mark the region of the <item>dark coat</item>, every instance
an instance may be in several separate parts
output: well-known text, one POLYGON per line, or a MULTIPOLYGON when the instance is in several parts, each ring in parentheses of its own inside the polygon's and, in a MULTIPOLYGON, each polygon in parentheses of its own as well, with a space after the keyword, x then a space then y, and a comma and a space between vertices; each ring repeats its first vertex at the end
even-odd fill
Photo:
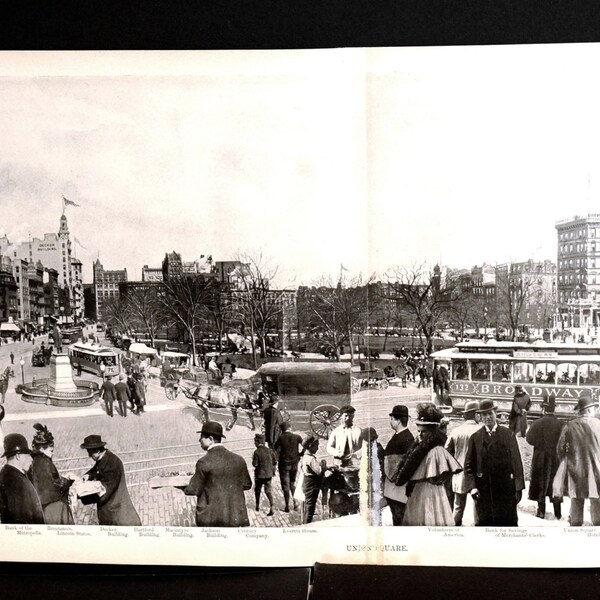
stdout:
POLYGON ((38 494, 41 503, 43 507, 54 502, 59 502, 68 503, 68 496, 69 490, 73 482, 61 476, 58 471, 51 458, 42 453, 34 452, 32 464, 29 473, 33 484, 38 494))
POLYGON ((128 400, 131 400, 131 391, 128 385, 123 381, 119 381, 115 386, 117 400, 121 403, 127 403, 128 400))
POLYGON ((110 381, 104 381, 100 389, 100 395, 106 400, 112 400, 116 399, 116 392, 115 385, 110 381))
POLYGON ((281 435, 281 426, 284 421, 284 419, 279 408, 270 405, 264 412, 265 439, 271 448, 273 448, 275 443, 281 435))
POLYGON ((503 426, 498 426, 491 436, 484 427, 474 433, 470 439, 465 464, 465 471, 481 495, 475 503, 475 516, 476 526, 517 526, 518 522, 515 493, 524 489, 525 485, 522 462, 517 441, 513 433, 503 426))
POLYGON ((526 436, 527 442, 534 447, 531 468, 531 477, 529 489, 529 499, 541 502, 545 500, 546 496, 552 497, 552 485, 559 463, 557 451, 557 446, 560 435, 565 423, 561 421, 554 415, 546 415, 532 424, 526 436))
POLYGON ((275 474, 275 467, 277 463, 277 458, 273 450, 263 445, 256 448, 253 454, 252 464, 255 470, 255 479, 267 479, 272 478, 275 474))
POLYGON ((301 457, 299 447, 302 443, 302 437, 298 434, 286 431, 279 438, 274 445, 275 450, 278 452, 279 462, 279 468, 284 469, 296 466, 299 462, 301 457))
POLYGON ((198 497, 196 512, 196 524, 200 527, 238 527, 249 526, 249 522, 244 492, 252 488, 252 482, 244 459, 221 445, 217 445, 210 448, 206 454, 196 464, 196 471, 189 484, 184 490, 184 494, 198 497))
POLYGON ((510 414, 509 417, 509 429, 515 434, 520 432, 524 438, 525 437, 527 426, 527 412, 530 408, 531 404, 531 400, 528 394, 523 391, 522 393, 518 393, 514 396, 510 414))
POLYGON ((45 522, 41 503, 38 495, 33 485, 27 476, 15 467, 7 464, 0 471, 0 519, 3 524, 44 524, 45 522))
POLYGON ((140 518, 133 505, 126 484, 123 462, 111 451, 107 450, 101 459, 88 471, 89 479, 101 482, 107 492, 97 500, 98 517, 99 525, 130 526, 141 526, 140 518))

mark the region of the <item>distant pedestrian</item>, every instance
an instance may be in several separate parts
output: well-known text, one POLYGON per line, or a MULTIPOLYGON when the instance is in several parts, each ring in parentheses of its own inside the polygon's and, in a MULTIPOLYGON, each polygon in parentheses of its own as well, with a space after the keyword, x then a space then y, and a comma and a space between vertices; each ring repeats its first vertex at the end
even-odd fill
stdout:
MULTIPOLYGON (((290 492, 293 499, 296 488, 296 480, 298 471, 298 467, 301 457, 302 439, 300 435, 290 431, 290 426, 289 422, 284 422, 281 427, 283 432, 273 446, 278 455, 278 470, 285 503, 284 512, 289 512, 290 508, 290 492)), ((296 509, 296 502, 294 499, 293 504, 294 509, 296 509)))
POLYGON ((138 514, 131 500, 126 483, 124 467, 120 458, 106 448, 106 443, 102 440, 100 435, 88 435, 79 447, 86 450, 89 456, 96 464, 84 475, 84 479, 100 482, 105 489, 105 493, 99 496, 96 503, 99 525, 114 526, 140 526, 141 522, 138 514))
POLYGON ((45 425, 37 423, 33 425, 36 431, 32 443, 33 452, 30 473, 31 480, 39 496, 43 511, 46 524, 74 524, 72 512, 69 503, 69 490, 75 478, 61 477, 52 459, 54 452, 54 437, 45 425))
POLYGON ((527 431, 527 413, 531 406, 531 399, 521 385, 516 385, 511 411, 509 417, 509 428, 516 436, 519 432, 524 439, 527 431))
POLYGON ((281 427, 284 421, 283 416, 279 408, 280 397, 276 394, 272 394, 269 401, 269 406, 264 411, 264 418, 265 436, 266 442, 272 449, 280 436, 282 431, 281 427))
POLYGON ((529 490, 529 499, 537 502, 538 506, 536 517, 545 519, 546 505, 546 497, 551 497, 555 516, 559 520, 562 516, 561 506, 562 498, 553 498, 552 491, 553 481, 557 471, 559 463, 557 449, 558 442, 565 423, 559 420, 555 415, 555 395, 545 396, 542 406, 544 413, 543 417, 533 422, 526 436, 527 442, 534 447, 531 468, 531 474, 529 490))
POLYGON ((12 351, 11 351, 10 355, 11 365, 14 365, 14 355, 12 351))
POLYGON ((252 463, 254 468, 255 509, 258 512, 260 508, 260 501, 261 491, 263 487, 269 504, 269 510, 266 516, 273 516, 273 499, 271 482, 275 472, 275 467, 277 463, 277 459, 273 450, 265 446, 265 436, 262 434, 255 434, 254 441, 256 448, 253 454, 252 463))
POLYGON ((114 385, 111 380, 111 376, 109 374, 106 378, 100 389, 100 400, 104 400, 107 414, 108 416, 113 417, 113 413, 114 401, 116 397, 116 390, 114 385))
POLYGON ((105 366, 104 362, 101 362, 100 367, 101 375, 103 382, 106 378, 105 374, 106 368, 106 364, 105 366))
POLYGON ((200 527, 242 527, 249 526, 249 522, 244 491, 251 489, 252 483, 245 461, 242 457, 226 449, 221 442, 224 437, 222 425, 218 422, 208 421, 202 425, 200 433, 200 445, 207 454, 197 461, 195 473, 189 484, 184 490, 185 495, 197 496, 196 525, 200 527))
POLYGON ((146 403, 146 394, 144 382, 141 373, 134 373, 133 377, 134 381, 134 400, 136 407, 136 414, 140 414, 144 412, 144 407, 146 403))
MULTIPOLYGON (((463 411, 463 416, 464 422, 453 430, 450 434, 446 442, 445 447, 456 459, 463 467, 465 466, 470 437, 484 425, 476 421, 476 412, 479 407, 479 401, 467 401, 463 411)), ((452 489, 454 496, 454 524, 461 527, 466 504, 468 491, 474 487, 474 483, 468 474, 464 470, 454 475, 452 479, 452 489)))
POLYGON ((121 416, 127 417, 127 405, 131 400, 131 393, 127 383, 124 382, 125 377, 122 372, 119 376, 119 381, 115 386, 116 396, 121 416))
POLYGON ((0 471, 0 521, 4 524, 45 524, 43 511, 39 496, 27 475, 32 462, 31 451, 24 436, 20 434, 13 433, 6 436, 4 440, 4 455, 7 463, 0 471))

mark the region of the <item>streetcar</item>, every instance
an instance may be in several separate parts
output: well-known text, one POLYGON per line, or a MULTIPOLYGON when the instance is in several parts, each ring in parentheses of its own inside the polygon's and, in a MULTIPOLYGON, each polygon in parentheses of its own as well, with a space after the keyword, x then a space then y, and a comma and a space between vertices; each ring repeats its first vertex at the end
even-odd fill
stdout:
POLYGON ((486 398, 495 400, 498 406, 498 413, 501 420, 506 420, 511 408, 516 385, 520 385, 528 394, 533 402, 527 416, 536 418, 542 415, 541 405, 545 396, 551 394, 556 395, 556 416, 564 418, 574 417, 578 398, 584 389, 589 390, 595 400, 600 399, 600 347, 581 343, 549 343, 538 341, 533 343, 513 342, 499 342, 491 340, 487 342, 480 341, 460 343, 452 348, 438 351, 431 355, 435 364, 448 370, 448 392, 439 397, 439 390, 432 391, 432 401, 446 413, 460 415, 467 401, 486 398))
POLYGON ((71 364, 74 368, 88 371, 99 376, 106 375, 114 376, 119 374, 120 369, 119 364, 119 355, 112 349, 94 344, 80 342, 69 346, 69 353, 71 364), (105 365, 103 373, 101 365, 105 365))

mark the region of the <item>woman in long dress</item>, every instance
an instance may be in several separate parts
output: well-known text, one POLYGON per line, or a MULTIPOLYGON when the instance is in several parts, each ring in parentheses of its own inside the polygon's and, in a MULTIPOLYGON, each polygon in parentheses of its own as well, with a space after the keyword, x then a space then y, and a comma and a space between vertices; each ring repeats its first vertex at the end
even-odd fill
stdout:
POLYGON ((33 452, 30 470, 31 479, 41 501, 46 524, 74 524, 73 517, 68 498, 70 488, 73 482, 73 478, 66 478, 61 476, 52 460, 54 449, 54 439, 52 433, 43 425, 37 423, 33 425, 36 430, 32 443, 33 452))
POLYGON ((408 500, 402 525, 415 526, 454 526, 453 513, 447 487, 453 475, 463 470, 458 462, 444 447, 446 436, 439 430, 443 414, 432 404, 418 404, 417 409, 418 417, 417 422, 419 441, 411 451, 395 476, 396 485, 407 485, 408 500))

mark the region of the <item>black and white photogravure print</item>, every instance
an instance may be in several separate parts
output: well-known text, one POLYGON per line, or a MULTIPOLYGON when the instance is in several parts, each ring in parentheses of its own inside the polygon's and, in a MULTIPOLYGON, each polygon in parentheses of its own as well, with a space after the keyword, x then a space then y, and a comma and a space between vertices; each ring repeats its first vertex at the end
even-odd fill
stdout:
POLYGON ((319 561, 490 566, 588 566, 600 519, 600 177, 598 158, 600 87, 593 67, 600 57, 598 45, 163 53, 5 53, 0 60, 0 559, 13 560, 244 565, 299 565, 319 561))

